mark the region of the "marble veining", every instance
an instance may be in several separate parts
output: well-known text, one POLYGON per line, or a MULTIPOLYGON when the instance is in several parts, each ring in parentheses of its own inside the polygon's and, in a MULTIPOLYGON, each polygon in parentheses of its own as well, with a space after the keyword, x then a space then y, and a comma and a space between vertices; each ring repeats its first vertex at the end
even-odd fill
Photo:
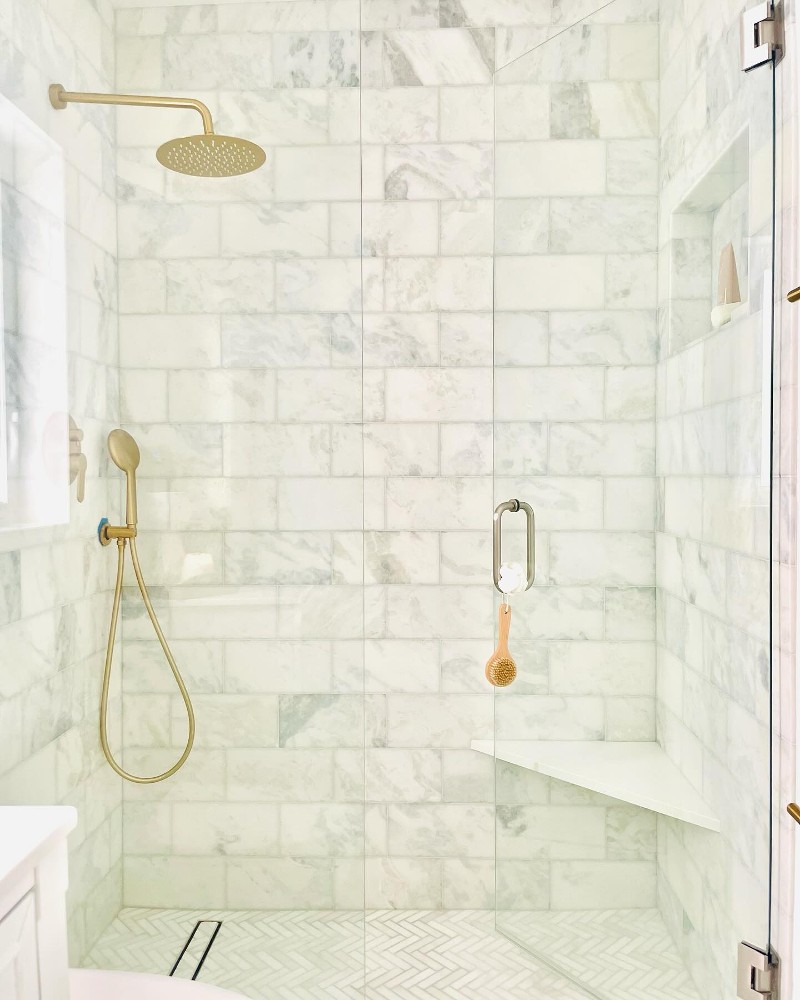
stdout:
POLYGON ((273 36, 274 52, 274 84, 278 87, 359 87, 359 41, 357 33, 351 32, 315 32, 306 34, 278 33, 273 36))

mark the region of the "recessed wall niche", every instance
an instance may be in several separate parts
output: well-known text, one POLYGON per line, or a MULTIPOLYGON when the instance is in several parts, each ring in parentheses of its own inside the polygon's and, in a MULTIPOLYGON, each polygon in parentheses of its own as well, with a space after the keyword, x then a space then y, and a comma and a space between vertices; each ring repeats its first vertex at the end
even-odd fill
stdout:
POLYGON ((668 353, 673 354, 712 333, 711 313, 717 302, 720 258, 723 250, 729 243, 733 245, 742 302, 733 312, 732 322, 747 312, 749 265, 749 135, 745 130, 704 174, 671 214, 668 254, 669 267, 668 298, 668 353))
POLYGON ((0 96, 0 250, 2 254, 0 301, 3 317, 3 336, 0 346, 0 531, 36 526, 66 523, 69 517, 68 470, 66 250, 64 158, 61 148, 9 101, 0 96))

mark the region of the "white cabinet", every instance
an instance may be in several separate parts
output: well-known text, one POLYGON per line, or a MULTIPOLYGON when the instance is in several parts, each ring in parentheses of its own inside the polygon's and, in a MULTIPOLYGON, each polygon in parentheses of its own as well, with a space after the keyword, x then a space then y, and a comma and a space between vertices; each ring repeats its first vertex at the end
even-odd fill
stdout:
POLYGON ((40 994, 39 986, 37 942, 34 894, 32 890, 7 914, 0 921, 0 996, 5 1000, 39 1000, 40 994))
POLYGON ((71 807, 0 807, 0 1000, 69 1000, 65 897, 67 885, 67 836, 76 823, 77 815, 71 807))

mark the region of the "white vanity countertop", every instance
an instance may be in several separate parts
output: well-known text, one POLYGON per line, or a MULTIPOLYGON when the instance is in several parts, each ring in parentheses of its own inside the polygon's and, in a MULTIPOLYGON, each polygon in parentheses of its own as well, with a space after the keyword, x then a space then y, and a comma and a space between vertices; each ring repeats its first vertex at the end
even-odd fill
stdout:
POLYGON ((70 806, 0 806, 0 884, 25 870, 35 866, 42 857, 47 854, 58 841, 65 838, 77 823, 77 811, 70 806))

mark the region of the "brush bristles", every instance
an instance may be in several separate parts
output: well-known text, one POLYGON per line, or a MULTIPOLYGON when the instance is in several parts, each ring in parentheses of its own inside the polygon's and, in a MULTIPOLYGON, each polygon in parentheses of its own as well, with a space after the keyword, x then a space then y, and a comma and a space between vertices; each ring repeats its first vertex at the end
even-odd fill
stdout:
POLYGON ((515 680, 517 672, 516 664, 513 659, 505 657, 490 660, 486 667, 486 675, 487 679, 493 686, 502 687, 508 686, 515 680))

